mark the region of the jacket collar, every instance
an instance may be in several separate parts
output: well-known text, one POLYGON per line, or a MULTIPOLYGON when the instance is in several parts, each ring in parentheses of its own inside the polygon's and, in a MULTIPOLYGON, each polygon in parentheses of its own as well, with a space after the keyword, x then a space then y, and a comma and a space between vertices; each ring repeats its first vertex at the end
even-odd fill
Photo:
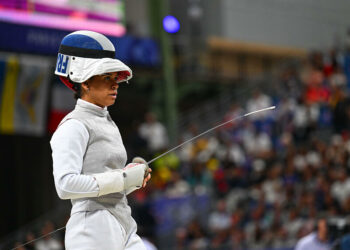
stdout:
POLYGON ((75 109, 76 109, 94 114, 98 116, 104 117, 108 116, 109 113, 108 112, 107 107, 102 108, 96 105, 81 99, 78 99, 76 104, 75 109))

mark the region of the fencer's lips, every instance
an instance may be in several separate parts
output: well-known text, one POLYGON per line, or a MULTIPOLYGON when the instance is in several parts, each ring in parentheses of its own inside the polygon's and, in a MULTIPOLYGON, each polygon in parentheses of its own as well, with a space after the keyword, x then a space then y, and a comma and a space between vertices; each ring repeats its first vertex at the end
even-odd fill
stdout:
POLYGON ((108 94, 111 96, 115 98, 116 98, 117 94, 117 92, 113 92, 115 93, 108 94))

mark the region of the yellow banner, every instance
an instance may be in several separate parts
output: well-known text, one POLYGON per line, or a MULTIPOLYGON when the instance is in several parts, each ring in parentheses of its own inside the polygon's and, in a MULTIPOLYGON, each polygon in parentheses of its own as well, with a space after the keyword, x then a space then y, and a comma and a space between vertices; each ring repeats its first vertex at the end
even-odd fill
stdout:
POLYGON ((3 94, 0 107, 0 132, 8 134, 14 133, 14 120, 15 100, 17 80, 18 75, 19 71, 19 63, 17 57, 9 57, 6 67, 5 74, 3 89, 2 94, 3 94))

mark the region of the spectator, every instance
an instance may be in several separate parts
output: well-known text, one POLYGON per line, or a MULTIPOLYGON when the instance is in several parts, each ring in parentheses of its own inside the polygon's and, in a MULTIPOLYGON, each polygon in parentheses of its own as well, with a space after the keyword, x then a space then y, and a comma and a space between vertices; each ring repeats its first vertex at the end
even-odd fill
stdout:
POLYGON ((14 248, 16 248, 16 250, 26 250, 25 246, 21 246, 24 244, 20 242, 16 242, 14 245, 14 248))
MULTIPOLYGON (((267 95, 261 92, 261 91, 257 89, 253 92, 253 96, 247 102, 247 112, 252 112, 261 109, 269 107, 272 105, 272 101, 270 97, 267 95)), ((251 120, 254 121, 263 119, 268 117, 269 113, 270 112, 263 112, 256 115, 250 117, 251 120)))
POLYGON ((167 187, 166 192, 165 192, 168 197, 182 197, 190 193, 190 187, 188 183, 183 179, 181 177, 179 173, 175 171, 172 171, 171 175, 171 179, 167 187))
POLYGON ((266 202, 270 204, 275 204, 273 203, 279 202, 279 203, 283 202, 285 198, 280 190, 282 189, 281 170, 282 170, 280 164, 275 164, 277 165, 272 166, 267 175, 267 180, 263 181, 262 187, 264 194, 266 198, 266 202))
POLYGON ((230 226, 230 216, 228 212, 226 210, 226 204, 225 200, 219 200, 216 205, 216 210, 213 211, 209 216, 208 222, 208 226, 212 233, 215 234, 221 231, 229 230, 230 226))
POLYGON ((350 194, 350 179, 347 175, 344 169, 343 168, 339 168, 341 169, 338 169, 336 175, 337 175, 336 180, 332 185, 331 188, 331 193, 334 198, 341 204, 343 204, 349 196, 350 194))
POLYGON ((140 125, 139 130, 138 130, 141 137, 147 141, 148 148, 150 152, 154 154, 161 150, 165 149, 168 145, 168 137, 166 129, 163 124, 158 121, 156 115, 150 112, 145 115, 145 122, 140 125))
POLYGON ((25 242, 30 242, 32 243, 30 243, 25 246, 26 250, 35 250, 35 242, 32 242, 35 238, 35 236, 32 232, 28 232, 26 235, 25 242))
POLYGON ((309 249, 318 250, 326 250, 331 249, 331 245, 329 242, 329 234, 327 226, 327 220, 324 218, 320 218, 317 220, 316 231, 309 234, 299 240, 295 248, 295 250, 311 250, 309 249))
POLYGON ((35 244, 35 249, 38 250, 63 250, 63 246, 61 242, 52 236, 48 234, 54 231, 54 229, 55 229, 53 224, 51 221, 47 221, 43 227, 41 231, 42 236, 43 235, 47 235, 42 239, 38 240, 35 244))
POLYGON ((198 221, 194 220, 188 225, 187 230, 187 237, 188 245, 190 250, 198 250, 205 249, 207 248, 209 244, 208 239, 206 236, 205 230, 202 227, 199 223, 198 221))

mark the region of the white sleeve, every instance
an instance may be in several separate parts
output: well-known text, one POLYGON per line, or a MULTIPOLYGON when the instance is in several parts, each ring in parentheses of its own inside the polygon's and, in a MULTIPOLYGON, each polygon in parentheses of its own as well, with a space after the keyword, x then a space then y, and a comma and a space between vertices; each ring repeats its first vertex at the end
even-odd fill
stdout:
POLYGON ((97 182, 92 176, 81 174, 84 154, 89 140, 89 133, 83 124, 79 120, 69 119, 60 126, 58 128, 52 137, 50 142, 52 151, 53 167, 53 172, 55 184, 58 195, 61 199, 72 199, 88 197, 97 197, 99 193, 99 188, 97 182))

